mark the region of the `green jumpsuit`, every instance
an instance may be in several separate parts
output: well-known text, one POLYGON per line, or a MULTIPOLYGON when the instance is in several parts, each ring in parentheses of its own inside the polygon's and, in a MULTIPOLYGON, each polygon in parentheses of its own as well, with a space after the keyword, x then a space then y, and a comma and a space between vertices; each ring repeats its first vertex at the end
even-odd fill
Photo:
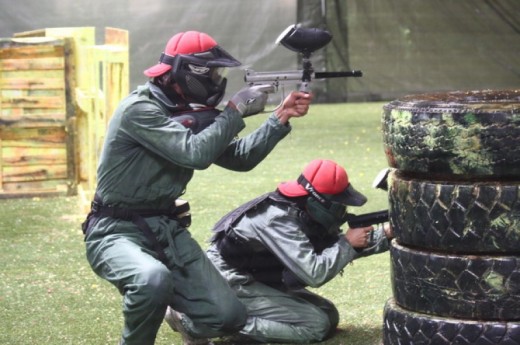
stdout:
POLYGON ((234 259, 228 246, 228 255, 223 255, 222 233, 215 236, 216 240, 207 250, 208 256, 228 282, 247 309, 248 316, 247 323, 240 333, 258 342, 308 343, 322 341, 334 332, 339 322, 339 314, 332 302, 304 288, 304 286, 318 287, 324 284, 340 273, 347 264, 358 258, 387 251, 390 245, 381 225, 374 230, 374 238, 370 246, 362 250, 354 249, 346 240, 344 234, 338 233, 326 248, 318 252, 307 234, 312 233, 312 224, 300 209, 293 204, 270 199, 266 199, 242 214, 239 210, 234 214, 235 220, 225 221, 226 216, 216 225, 224 224, 222 231, 240 246, 239 250, 247 254, 234 259), (283 270, 288 270, 302 285, 292 289, 293 284, 284 283, 284 275, 280 275, 273 266, 272 256, 276 257, 283 270), (261 272, 266 270, 266 263, 272 267, 267 271, 275 274, 266 279, 261 272))
MULTIPOLYGON (((197 135, 171 118, 177 106, 164 101, 167 97, 154 97, 148 83, 139 87, 120 103, 109 124, 98 168, 97 195, 103 205, 129 209, 169 209, 183 193, 195 170, 206 169, 213 163, 231 170, 246 171, 253 168, 266 157, 276 144, 290 132, 290 126, 281 124, 273 113, 258 129, 240 140, 237 135, 245 126, 240 113, 227 107, 215 118, 215 122, 197 135)), ((151 243, 139 228, 130 221, 109 217, 100 218, 90 224, 86 237, 86 256, 94 272, 117 287, 123 296, 124 326, 121 343, 127 345, 153 345, 168 305, 178 311, 186 314, 186 329, 193 337, 210 338, 236 332, 244 325, 246 318, 245 308, 187 230, 176 220, 162 215, 144 218, 166 255, 167 262, 161 262, 151 243)))

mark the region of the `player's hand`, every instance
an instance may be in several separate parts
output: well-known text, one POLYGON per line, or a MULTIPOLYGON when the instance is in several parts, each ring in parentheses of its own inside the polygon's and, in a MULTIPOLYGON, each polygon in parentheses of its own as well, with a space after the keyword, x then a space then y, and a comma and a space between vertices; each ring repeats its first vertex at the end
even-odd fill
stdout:
POLYGON ((365 248, 369 245, 372 231, 374 230, 373 226, 367 226, 369 227, 355 228, 350 228, 346 231, 345 236, 346 240, 349 242, 352 247, 357 248, 365 248))
POLYGON ((308 111, 313 98, 313 94, 297 91, 292 91, 284 100, 280 107, 275 110, 275 114, 283 125, 288 122, 290 118, 295 117, 301 117, 306 115, 308 111))
POLYGON ((385 235, 388 240, 390 240, 394 238, 394 234, 393 229, 389 223, 385 223, 383 226, 383 228, 385 235))

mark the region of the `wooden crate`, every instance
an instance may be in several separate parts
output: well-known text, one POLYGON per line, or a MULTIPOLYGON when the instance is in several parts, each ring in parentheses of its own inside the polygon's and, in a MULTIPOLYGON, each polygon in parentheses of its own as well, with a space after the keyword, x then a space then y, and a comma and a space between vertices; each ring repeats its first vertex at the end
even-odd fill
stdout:
POLYGON ((43 29, 15 34, 13 38, 0 39, 0 198, 81 193, 87 204, 95 190, 96 168, 107 123, 115 107, 128 92, 129 85, 128 60, 128 31, 112 28, 105 28, 105 45, 95 45, 95 29, 91 27, 77 28, 59 28, 43 29))
POLYGON ((21 38, 0 40, 0 197, 7 197, 56 193, 74 193, 77 178, 73 139, 69 132, 73 132, 71 119, 74 115, 70 90, 74 84, 73 75, 65 73, 71 64, 71 42, 67 39, 41 38, 21 38))

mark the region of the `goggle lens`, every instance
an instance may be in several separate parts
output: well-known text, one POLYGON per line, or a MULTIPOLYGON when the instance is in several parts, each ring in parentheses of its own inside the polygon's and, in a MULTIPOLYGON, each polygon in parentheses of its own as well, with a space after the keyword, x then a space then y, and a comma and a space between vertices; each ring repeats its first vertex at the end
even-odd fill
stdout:
POLYGON ((209 72, 209 76, 213 83, 217 86, 221 84, 226 77, 228 72, 228 68, 226 67, 212 67, 209 72))

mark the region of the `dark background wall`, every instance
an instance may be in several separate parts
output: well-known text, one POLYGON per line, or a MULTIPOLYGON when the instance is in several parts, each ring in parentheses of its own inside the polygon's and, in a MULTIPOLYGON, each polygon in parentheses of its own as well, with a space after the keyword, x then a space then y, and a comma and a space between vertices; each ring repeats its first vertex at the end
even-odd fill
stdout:
POLYGON ((14 33, 52 27, 95 26, 101 45, 104 27, 109 26, 130 30, 130 80, 132 88, 146 81, 142 71, 157 61, 168 39, 177 32, 193 29, 209 33, 229 52, 244 63, 242 67, 230 72, 229 93, 243 87, 243 68, 252 68, 259 71, 293 69, 299 68, 297 54, 274 44, 276 37, 290 24, 298 23, 329 29, 333 35, 333 42, 313 55, 313 63, 316 69, 333 71, 359 69, 365 74, 362 78, 328 80, 314 83, 314 89, 320 101, 347 101, 386 100, 412 93, 468 89, 520 88, 520 0, 264 0, 260 1, 246 0, 186 0, 93 0, 88 3, 68 0, 0 0, 0 37, 11 37, 14 33))
POLYGON ((363 69, 364 77, 350 81, 346 84, 334 80, 328 85, 329 97, 336 99, 391 99, 404 94, 435 91, 520 88, 520 1, 514 0, 336 0, 327 2, 326 26, 335 33, 334 42, 327 51, 327 69, 340 69, 346 62, 353 68, 363 69))

